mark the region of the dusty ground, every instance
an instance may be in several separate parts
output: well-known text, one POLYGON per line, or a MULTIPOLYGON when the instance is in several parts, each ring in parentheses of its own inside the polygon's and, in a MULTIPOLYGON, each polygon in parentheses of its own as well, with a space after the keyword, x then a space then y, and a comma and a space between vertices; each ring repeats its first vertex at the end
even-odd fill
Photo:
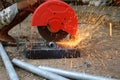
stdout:
MULTIPOLYGON (((14 58, 17 58, 21 60, 37 66, 41 65, 53 67, 69 70, 74 71, 86 73, 102 76, 115 78, 120 79, 120 23, 117 23, 117 25, 113 25, 113 32, 112 36, 110 36, 109 29, 109 22, 107 21, 100 24, 93 24, 91 19, 94 19, 94 15, 93 18, 91 18, 88 20, 84 19, 85 16, 81 16, 78 18, 82 18, 82 20, 78 19, 80 20, 79 28, 80 32, 81 35, 78 37, 83 38, 85 39, 81 40, 77 47, 81 52, 81 56, 80 58, 76 58, 66 59, 67 58, 59 59, 40 59, 34 60, 25 58, 24 54, 22 51, 24 46, 21 46, 19 50, 18 51, 16 47, 5 47, 6 50, 11 60, 14 58), (86 67, 84 63, 87 62, 91 65, 87 67, 86 67), (91 22, 92 23, 84 23, 84 21, 89 21, 91 20, 91 22), (82 22, 83 20, 83 24, 82 22)), ((15 28, 10 31, 10 34, 15 37, 18 37, 23 34, 27 36, 30 36, 30 17, 32 16, 29 16, 25 21, 20 24, 22 25, 17 25, 15 28)), ((17 67, 15 67, 15 69, 20 79, 21 80, 44 80, 44 79, 17 67)), ((4 65, 0 57, 0 80, 9 80, 9 78, 4 67, 4 65)), ((33 35, 39 36, 37 33, 36 28, 35 31, 33 35)), ((117 14, 116 17, 119 17, 117 14)), ((118 20, 119 22, 120 20, 120 19, 118 20)), ((21 40, 23 41, 22 38, 21 40)), ((88 17, 86 18, 88 19, 88 17)), ((103 21, 102 19, 101 21, 103 21)))

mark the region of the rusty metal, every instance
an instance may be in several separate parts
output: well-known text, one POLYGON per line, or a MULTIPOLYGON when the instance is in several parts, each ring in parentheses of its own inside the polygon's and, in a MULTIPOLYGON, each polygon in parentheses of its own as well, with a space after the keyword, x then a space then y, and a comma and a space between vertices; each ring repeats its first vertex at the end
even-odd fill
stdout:
POLYGON ((75 58, 80 57, 80 50, 78 50, 74 48, 62 48, 58 46, 58 45, 53 42, 48 42, 50 43, 44 42, 37 42, 39 43, 35 42, 37 43, 31 43, 27 45, 26 46, 25 52, 25 56, 30 59, 49 59, 64 58, 75 58))

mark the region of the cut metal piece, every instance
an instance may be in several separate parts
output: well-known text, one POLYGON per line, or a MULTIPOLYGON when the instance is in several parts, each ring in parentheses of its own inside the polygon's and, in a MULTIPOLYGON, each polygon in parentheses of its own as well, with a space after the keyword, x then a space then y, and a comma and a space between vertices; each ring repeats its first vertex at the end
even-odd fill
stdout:
POLYGON ((68 34, 67 32, 61 30, 55 33, 54 33, 50 31, 49 31, 47 27, 38 27, 38 30, 41 36, 47 41, 59 41, 66 37, 68 34))
POLYGON ((50 44, 45 43, 41 42, 43 43, 37 42, 39 43, 30 43, 32 44, 32 48, 30 45, 31 48, 30 49, 28 44, 26 47, 25 52, 25 56, 30 59, 49 59, 64 58, 75 58, 80 57, 80 51, 74 48, 62 48, 57 45, 55 47, 55 43, 53 48, 50 44))
POLYGON ((80 52, 79 52, 75 49, 56 49, 52 48, 54 49, 48 48, 44 48, 42 49, 38 49, 26 50, 25 56, 30 59, 51 59, 64 58, 75 58, 80 57, 80 52))

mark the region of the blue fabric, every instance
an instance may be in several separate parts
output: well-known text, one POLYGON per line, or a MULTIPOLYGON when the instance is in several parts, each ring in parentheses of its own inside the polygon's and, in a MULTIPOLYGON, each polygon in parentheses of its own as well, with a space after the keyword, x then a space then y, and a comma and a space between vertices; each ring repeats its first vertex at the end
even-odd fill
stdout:
POLYGON ((9 7, 7 7, 7 8, 2 10, 1 12, 0 10, 0 29, 6 25, 10 24, 13 20, 18 12, 17 4, 16 3, 14 4, 9 7))

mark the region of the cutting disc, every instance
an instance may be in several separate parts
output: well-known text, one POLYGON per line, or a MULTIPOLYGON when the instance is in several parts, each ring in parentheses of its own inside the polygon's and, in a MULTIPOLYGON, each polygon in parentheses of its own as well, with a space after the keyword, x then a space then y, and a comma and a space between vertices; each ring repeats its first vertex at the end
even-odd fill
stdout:
POLYGON ((51 32, 47 27, 47 26, 43 27, 38 27, 38 30, 40 34, 45 40, 50 41, 59 41, 66 37, 68 34, 67 32, 61 30, 55 33, 51 32))
POLYGON ((66 34, 74 35, 76 34, 78 27, 78 21, 77 16, 75 12, 72 8, 71 6, 70 6, 66 3, 60 0, 47 0, 47 1, 43 3, 37 8, 32 16, 32 18, 31 25, 33 26, 37 26, 38 28, 38 30, 40 34, 45 40, 50 41, 58 41, 66 37, 68 35, 66 34))

